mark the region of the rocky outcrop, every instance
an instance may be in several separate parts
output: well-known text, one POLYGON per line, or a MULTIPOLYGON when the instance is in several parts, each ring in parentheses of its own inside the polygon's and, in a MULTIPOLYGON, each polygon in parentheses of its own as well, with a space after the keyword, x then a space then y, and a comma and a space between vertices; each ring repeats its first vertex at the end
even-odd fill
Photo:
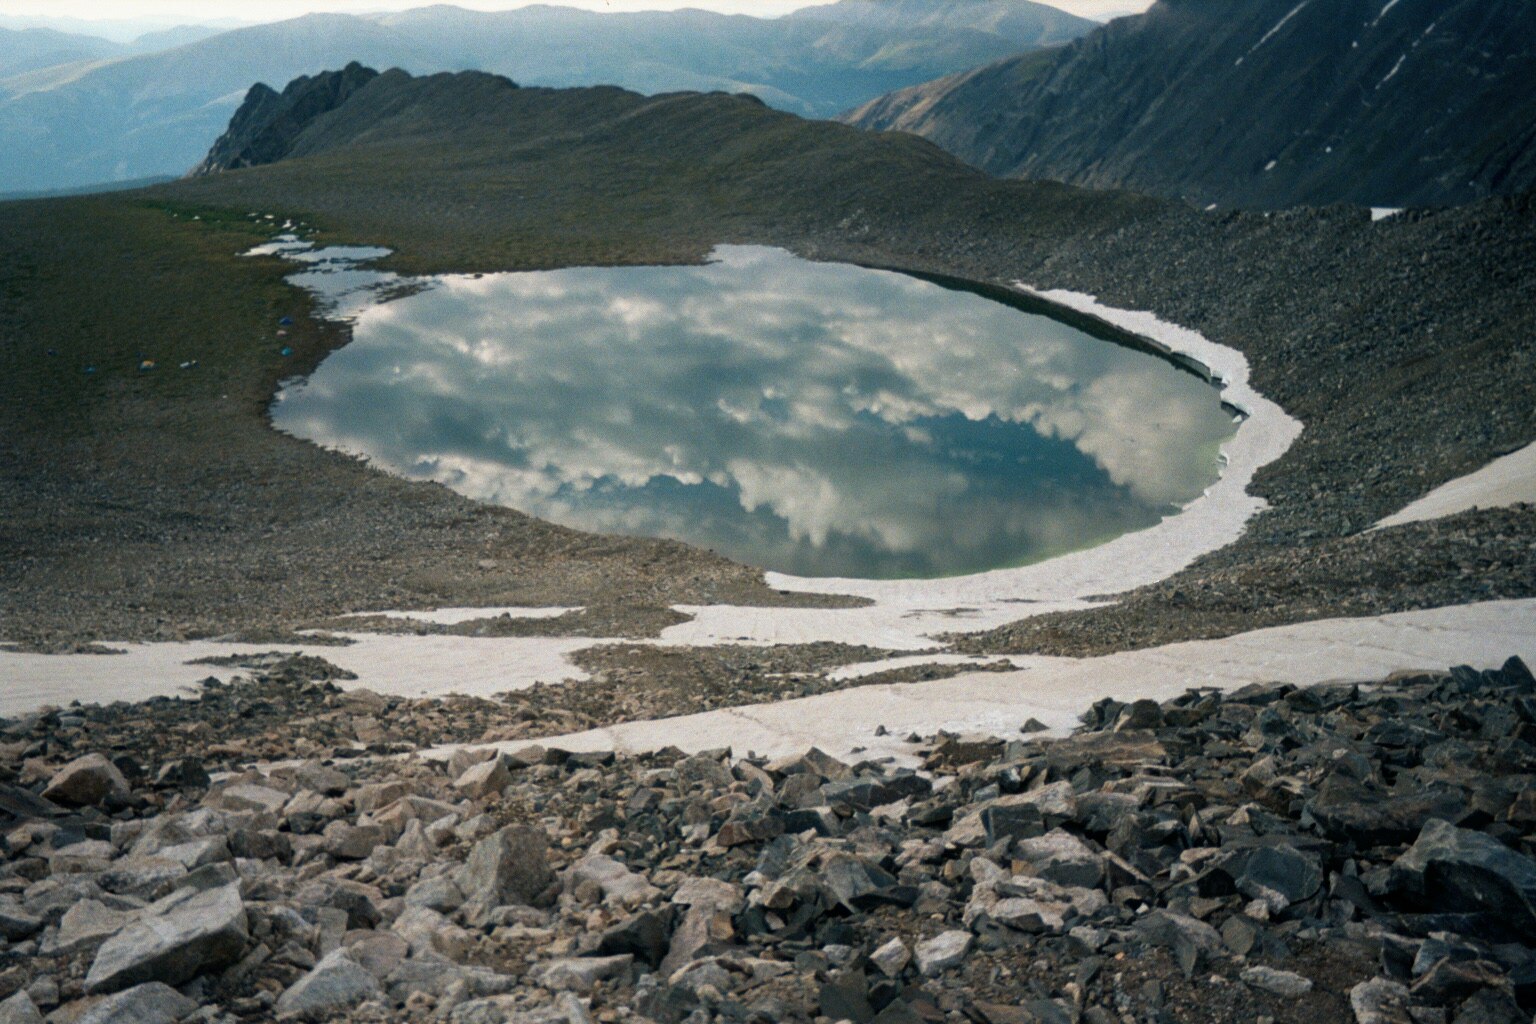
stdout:
POLYGON ((1052 55, 1029 54, 882 97, 842 117, 862 128, 916 132, 980 168, 1001 176, 1051 179, 1097 188, 1123 188, 1206 204, 1265 208, 1345 202, 1394 207, 1461 203, 1492 194, 1514 195, 1536 185, 1536 102, 1527 85, 1536 71, 1536 8, 1519 0, 1200 0, 1162 0, 1143 16, 1118 20, 1052 55))
POLYGON ((315 120, 339 107, 352 96, 378 77, 378 72, 354 62, 339 71, 329 71, 310 77, 299 77, 288 84, 281 94, 261 82, 253 86, 232 119, 227 130, 217 141, 201 164, 190 173, 194 177, 271 163, 286 157, 300 136, 315 120))

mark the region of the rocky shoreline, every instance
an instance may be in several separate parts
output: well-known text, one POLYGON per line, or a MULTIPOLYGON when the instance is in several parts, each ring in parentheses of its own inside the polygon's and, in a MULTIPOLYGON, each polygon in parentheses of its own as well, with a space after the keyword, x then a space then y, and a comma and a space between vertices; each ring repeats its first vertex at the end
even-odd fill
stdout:
MULTIPOLYGON (((927 737, 923 772, 839 762, 814 750, 768 763, 746 751, 575 754, 531 745, 509 755, 463 748, 445 762, 379 755, 416 746, 376 696, 354 690, 331 703, 348 720, 376 715, 374 744, 321 747, 304 734, 325 715, 227 704, 225 686, 194 699, 112 709, 113 720, 158 722, 110 736, 91 708, 54 709, 0 723, 0 1022, 228 1024, 272 1020, 504 1022, 973 1022, 977 1024, 1177 1024, 1354 1020, 1359 1024, 1525 1024, 1536 1002, 1536 682, 1517 658, 1496 669, 1406 673, 1376 682, 1193 691, 1164 703, 1099 701, 1070 738, 966 736, 927 737), (249 729, 239 748, 195 727, 197 703, 249 729)), ((267 665, 268 682, 332 698, 331 667, 313 658, 267 665)))

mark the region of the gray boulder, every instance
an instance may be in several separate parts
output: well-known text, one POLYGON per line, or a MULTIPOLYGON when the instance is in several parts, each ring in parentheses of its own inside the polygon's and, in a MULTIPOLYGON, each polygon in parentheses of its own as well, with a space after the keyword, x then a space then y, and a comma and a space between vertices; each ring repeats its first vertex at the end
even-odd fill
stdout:
POLYGON ((1427 822, 1415 843, 1392 867, 1392 884, 1396 889, 1437 912, 1478 914, 1527 940, 1536 938, 1536 862, 1485 834, 1459 828, 1439 819, 1427 822))
POLYGON ((203 972, 232 964, 242 955, 248 937, 246 912, 237 884, 207 891, 181 890, 150 906, 138 919, 102 944, 84 983, 89 994, 112 992, 154 980, 179 986, 203 972))
POLYGON ((26 991, 21 991, 0 1002, 0 1024, 43 1024, 44 1018, 26 991))
POLYGON ((599 982, 611 979, 629 970, 635 961, 632 955, 625 954, 608 957, 566 958, 539 964, 529 970, 529 979, 551 991, 570 991, 585 994, 590 993, 599 982))
POLYGON ((1349 997, 1356 1024, 1413 1024, 1413 1019, 1408 1012, 1409 992, 1405 986, 1385 978, 1376 978, 1353 987, 1349 997))
POLYGON ((279 1014, 306 1017, 324 1016, 346 1009, 364 1001, 381 997, 383 991, 373 973, 355 959, 350 951, 344 948, 335 950, 326 956, 306 975, 285 991, 275 1005, 279 1014))
POLYGON ((503 759, 498 757, 470 766, 456 779, 454 786, 459 792, 473 799, 485 798, 501 792, 511 781, 511 773, 503 759))
POLYGON ((915 960, 920 973, 926 977, 936 977, 951 968, 959 965, 970 950, 973 943, 973 937, 969 931, 950 930, 916 944, 915 951, 915 960))
POLYGON ((509 826, 477 843, 455 878, 467 901, 493 906, 515 903, 529 904, 548 888, 554 877, 548 863, 547 838, 541 830, 527 826, 509 826))
POLYGON ((106 757, 94 752, 71 762, 58 770, 42 794, 43 799, 59 804, 78 807, 98 805, 109 799, 121 801, 129 797, 130 789, 125 777, 106 757))
POLYGON ((198 1004, 161 982, 150 982, 110 996, 97 1003, 76 1020, 75 1024, 174 1024, 195 1011, 198 1004))
POLYGON ((0 902, 0 939, 14 942, 25 940, 40 930, 44 923, 42 919, 16 903, 6 900, 0 902))
POLYGON ((96 948, 131 924, 138 917, 134 912, 114 910, 95 899, 84 899, 72 905, 60 920, 58 930, 49 940, 44 942, 42 952, 46 955, 66 954, 96 948))
POLYGON ((1241 980, 1252 987, 1285 998, 1298 999, 1312 990, 1314 985, 1310 979, 1295 973, 1259 965, 1245 968, 1241 973, 1241 980))
POLYGON ((1091 888, 1099 886, 1103 880, 1105 868, 1103 858, 1079 838, 1061 829, 1055 829, 1041 837, 1016 840, 1014 847, 1015 854, 1036 876, 1064 886, 1091 888))

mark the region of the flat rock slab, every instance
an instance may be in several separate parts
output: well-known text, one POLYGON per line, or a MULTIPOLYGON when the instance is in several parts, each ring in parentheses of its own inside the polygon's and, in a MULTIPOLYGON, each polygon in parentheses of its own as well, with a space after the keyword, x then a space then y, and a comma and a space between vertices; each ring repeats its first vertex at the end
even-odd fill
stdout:
POLYGON ((86 990, 91 993, 106 993, 153 981, 179 986, 206 970, 233 964, 242 954, 248 937, 246 912, 237 884, 201 892, 179 891, 146 909, 143 915, 103 944, 86 978, 86 990))

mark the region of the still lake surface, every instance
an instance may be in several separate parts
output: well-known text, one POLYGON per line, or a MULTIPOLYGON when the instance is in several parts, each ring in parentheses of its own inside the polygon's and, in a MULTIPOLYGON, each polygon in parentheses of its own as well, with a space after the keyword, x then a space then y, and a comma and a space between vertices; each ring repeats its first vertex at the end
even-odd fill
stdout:
POLYGON ((891 272, 802 260, 770 247, 729 246, 704 266, 605 268, 409 279, 361 268, 356 261, 383 251, 285 251, 310 265, 291 280, 326 297, 336 315, 354 320, 354 340, 279 393, 272 417, 279 430, 364 457, 382 468, 583 530, 680 539, 754 565, 798 575, 885 578, 946 576, 1027 564, 1153 525, 1202 493, 1220 475, 1219 447, 1237 427, 1212 384, 1166 360, 974 293, 891 272))

